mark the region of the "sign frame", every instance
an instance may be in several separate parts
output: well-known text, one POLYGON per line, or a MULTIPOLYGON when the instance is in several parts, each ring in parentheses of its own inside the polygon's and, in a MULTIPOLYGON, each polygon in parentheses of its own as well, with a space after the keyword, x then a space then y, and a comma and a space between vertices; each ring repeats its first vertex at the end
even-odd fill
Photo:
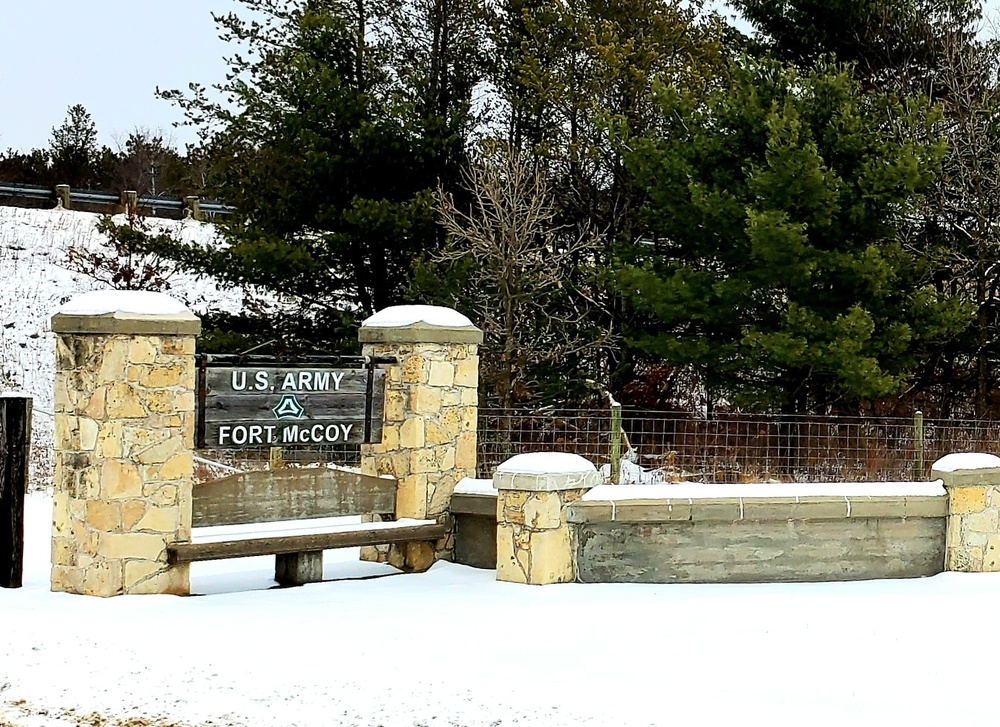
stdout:
POLYGON ((196 400, 195 445, 197 449, 248 449, 254 446, 301 446, 301 443, 283 443, 228 446, 207 442, 207 404, 209 400, 209 372, 213 369, 253 368, 258 370, 307 368, 312 369, 341 369, 363 370, 367 371, 364 395, 363 443, 373 443, 372 436, 376 428, 381 434, 381 426, 373 426, 372 416, 376 397, 382 400, 381 412, 384 407, 384 389, 376 393, 375 388, 377 367, 381 364, 394 364, 398 361, 394 357, 336 356, 306 355, 283 357, 231 354, 197 354, 196 359, 196 400))

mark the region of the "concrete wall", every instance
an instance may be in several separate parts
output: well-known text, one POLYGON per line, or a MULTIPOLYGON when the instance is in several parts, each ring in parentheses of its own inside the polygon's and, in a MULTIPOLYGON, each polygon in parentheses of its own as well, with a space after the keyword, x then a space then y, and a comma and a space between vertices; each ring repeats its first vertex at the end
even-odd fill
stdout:
MULTIPOLYGON (((874 495, 749 497, 727 496, 646 500, 607 500, 597 491, 593 498, 568 505, 567 519, 574 531, 573 544, 578 580, 585 582, 633 582, 637 583, 826 581, 929 576, 944 570, 948 499, 939 483, 893 483, 898 494, 874 495)), ((879 484, 872 484, 868 491, 878 493, 879 484)))
POLYGON ((491 569, 496 568, 497 556, 497 495, 479 494, 464 494, 456 492, 452 497, 450 509, 455 524, 454 559, 457 563, 478 568, 491 569))

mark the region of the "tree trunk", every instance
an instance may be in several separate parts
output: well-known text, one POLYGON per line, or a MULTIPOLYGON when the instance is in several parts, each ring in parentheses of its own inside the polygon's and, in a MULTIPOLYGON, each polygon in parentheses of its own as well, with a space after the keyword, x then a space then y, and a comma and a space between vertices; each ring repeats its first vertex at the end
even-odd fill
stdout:
POLYGON ((0 396, 0 588, 19 588, 22 584, 24 519, 24 497, 27 485, 32 401, 30 397, 16 396, 0 396))

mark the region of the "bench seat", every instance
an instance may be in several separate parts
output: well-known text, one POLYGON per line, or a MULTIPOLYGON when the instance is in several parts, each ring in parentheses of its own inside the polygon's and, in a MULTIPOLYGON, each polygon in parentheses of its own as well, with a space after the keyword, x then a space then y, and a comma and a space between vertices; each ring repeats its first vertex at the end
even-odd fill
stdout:
MULTIPOLYGON (((447 534, 447 527, 432 520, 401 519, 396 521, 366 523, 326 524, 297 521, 296 525, 278 530, 265 529, 229 535, 217 532, 199 534, 197 528, 193 533, 192 542, 170 544, 167 549, 168 559, 171 564, 199 561, 275 554, 314 553, 328 549, 441 539, 447 534)), ((205 530, 218 531, 222 528, 206 528, 205 530)))

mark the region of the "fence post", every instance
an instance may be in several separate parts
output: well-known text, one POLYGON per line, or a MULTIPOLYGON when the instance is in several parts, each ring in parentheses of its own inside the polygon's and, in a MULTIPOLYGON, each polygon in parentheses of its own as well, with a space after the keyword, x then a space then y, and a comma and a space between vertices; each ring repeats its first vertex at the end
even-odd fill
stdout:
POLYGON ((186 209, 190 211, 191 216, 194 220, 201 221, 203 218, 200 208, 200 200, 198 196, 184 196, 184 202, 186 209))
POLYGON ((620 480, 621 454, 622 426, 622 408, 620 403, 612 399, 611 406, 611 442, 610 465, 610 482, 614 484, 619 484, 620 480))
POLYGON ((24 519, 24 496, 27 486, 32 406, 32 398, 21 395, 0 394, 0 588, 18 588, 22 586, 24 519))
POLYGON ((924 478, 924 435, 923 416, 922 411, 917 410, 914 415, 914 433, 915 455, 915 467, 914 478, 918 480, 924 478))

